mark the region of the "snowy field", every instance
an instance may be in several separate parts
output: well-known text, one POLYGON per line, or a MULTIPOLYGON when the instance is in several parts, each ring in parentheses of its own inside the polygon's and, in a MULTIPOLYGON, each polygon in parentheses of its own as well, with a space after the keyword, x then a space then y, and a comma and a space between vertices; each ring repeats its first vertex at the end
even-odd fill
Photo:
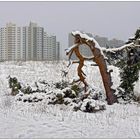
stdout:
MULTIPOLYGON (((0 65, 0 138, 140 138, 140 104, 136 103, 126 104, 115 104, 111 106, 106 105, 106 110, 100 112, 94 113, 86 113, 79 111, 75 112, 71 110, 71 109, 64 105, 47 105, 45 102, 31 103, 16 102, 13 96, 10 96, 10 90, 8 87, 8 81, 7 77, 11 74, 11 77, 17 77, 20 82, 25 83, 32 84, 36 81, 42 80, 51 81, 61 81, 61 70, 64 70, 66 67, 66 62, 57 63, 37 62, 1 62, 0 65)), ((87 81, 92 84, 101 90, 104 91, 100 75, 97 67, 92 67, 88 66, 83 69, 87 75, 87 81)), ((119 84, 119 70, 111 66, 113 70, 112 77, 114 84, 115 89, 119 84)), ((76 64, 69 69, 69 74, 67 78, 70 80, 76 76, 76 64)), ((137 95, 140 94, 140 81, 137 81, 135 88, 135 92, 137 95)))

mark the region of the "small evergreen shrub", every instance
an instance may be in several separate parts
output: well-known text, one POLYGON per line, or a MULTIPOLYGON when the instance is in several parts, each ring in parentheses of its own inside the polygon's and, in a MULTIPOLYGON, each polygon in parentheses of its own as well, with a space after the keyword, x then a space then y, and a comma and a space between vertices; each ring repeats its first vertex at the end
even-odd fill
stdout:
POLYGON ((76 94, 77 96, 80 91, 80 89, 78 85, 75 84, 71 86, 71 90, 73 90, 76 94))
POLYGON ((21 89, 21 86, 20 81, 19 83, 16 77, 13 77, 13 78, 9 76, 9 82, 8 80, 9 84, 9 88, 11 88, 11 95, 17 95, 18 94, 20 89, 21 89))
POLYGON ((63 89, 67 87, 68 87, 69 83, 67 81, 61 80, 63 81, 57 82, 53 85, 55 85, 55 88, 63 90, 61 89, 63 89))
POLYGON ((32 88, 28 85, 27 87, 23 87, 21 90, 21 92, 23 92, 25 94, 32 94, 33 93, 32 88))

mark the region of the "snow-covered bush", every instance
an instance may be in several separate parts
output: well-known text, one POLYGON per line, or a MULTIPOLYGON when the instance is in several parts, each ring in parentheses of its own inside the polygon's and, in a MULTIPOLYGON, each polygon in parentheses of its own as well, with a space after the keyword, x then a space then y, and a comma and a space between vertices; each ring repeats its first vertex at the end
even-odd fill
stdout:
MULTIPOLYGON (((80 110, 84 112, 95 112, 100 110, 104 110, 105 108, 105 104, 103 104, 102 100, 101 102, 102 98, 101 92, 98 91, 94 89, 90 89, 88 94, 83 98, 83 93, 78 92, 76 93, 73 89, 72 91, 71 87, 67 87, 63 89, 57 89, 57 88, 52 86, 52 90, 47 92, 33 92, 33 90, 36 91, 37 91, 36 88, 32 87, 30 88, 32 89, 30 94, 25 94, 25 92, 22 92, 22 90, 15 96, 16 101, 20 101, 24 102, 33 103, 37 102, 44 101, 49 105, 50 104, 54 105, 59 104, 63 104, 73 108, 74 111, 80 110)), ((38 91, 40 89, 39 85, 38 87, 38 91)), ((80 89, 79 90, 80 92, 80 89)))
POLYGON ((72 99, 70 98, 64 98, 64 104, 67 105, 72 103, 72 99))
POLYGON ((92 87, 88 89, 90 90, 87 92, 91 92, 90 93, 88 97, 89 98, 96 100, 105 100, 106 99, 106 95, 102 92, 100 91, 102 90, 96 89, 96 87, 92 87))
POLYGON ((11 88, 11 95, 16 95, 20 92, 19 91, 21 88, 20 81, 19 83, 16 77, 13 77, 13 78, 9 76, 8 79, 9 77, 8 83, 9 81, 9 88, 11 88))
POLYGON ((75 92, 71 90, 71 89, 67 87, 68 88, 62 89, 64 90, 56 89, 51 92, 52 93, 48 95, 49 103, 50 104, 69 104, 72 100, 72 98, 76 98, 76 96, 75 92))
POLYGON ((68 87, 62 90, 64 94, 64 97, 75 98, 77 95, 73 89, 72 91, 72 89, 68 87))
POLYGON ((82 110, 84 112, 95 112, 101 110, 105 110, 106 108, 105 109, 105 104, 103 102, 92 99, 84 99, 81 105, 80 110, 82 110))
POLYGON ((140 103, 140 96, 135 96, 134 99, 136 102, 140 103))
POLYGON ((56 97, 55 96, 56 99, 54 103, 55 104, 63 104, 64 100, 64 96, 65 96, 63 92, 61 91, 63 90, 58 89, 54 91, 54 93, 56 97))
POLYGON ((77 84, 73 84, 71 87, 72 90, 75 91, 76 95, 77 94, 80 92, 80 88, 77 84))
POLYGON ((68 87, 69 83, 66 81, 62 80, 62 81, 54 83, 55 87, 56 88, 61 89, 61 90, 67 87, 68 87))
POLYGON ((105 103, 102 101, 100 101, 92 99, 84 99, 84 100, 79 102, 78 104, 74 104, 74 108, 73 106, 74 111, 76 111, 80 110, 84 112, 86 112, 93 113, 99 111, 107 109, 106 108, 105 103))
POLYGON ((25 86, 21 88, 21 92, 23 92, 25 94, 31 94, 33 92, 31 86, 27 85, 28 86, 25 86))
POLYGON ((24 94, 21 92, 15 96, 15 100, 18 101, 29 102, 29 103, 42 101, 42 100, 46 98, 46 94, 44 93, 40 93, 28 94, 24 94))
POLYGON ((94 92, 93 96, 92 94, 92 99, 97 100, 103 99, 103 94, 100 92, 94 92))
POLYGON ((75 111, 78 110, 86 112, 94 112, 99 110, 103 110, 103 109, 100 105, 99 108, 97 103, 96 102, 96 106, 93 107, 93 103, 94 101, 97 102, 98 100, 102 100, 102 93, 98 90, 93 87, 89 86, 89 94, 83 98, 81 98, 85 95, 84 90, 84 89, 82 86, 74 84, 70 84, 70 82, 69 81, 61 80, 57 82, 49 81, 39 79, 38 81, 31 81, 31 83, 29 84, 25 82, 19 82, 21 86, 21 87, 18 91, 17 95, 15 96, 15 100, 17 101, 29 103, 44 102, 48 105, 53 105, 60 104, 65 105, 75 110, 75 111), (87 107, 85 111, 85 109, 83 109, 85 104, 92 106, 91 109, 87 107), (85 98, 93 102, 89 102, 85 103, 86 102, 85 98))

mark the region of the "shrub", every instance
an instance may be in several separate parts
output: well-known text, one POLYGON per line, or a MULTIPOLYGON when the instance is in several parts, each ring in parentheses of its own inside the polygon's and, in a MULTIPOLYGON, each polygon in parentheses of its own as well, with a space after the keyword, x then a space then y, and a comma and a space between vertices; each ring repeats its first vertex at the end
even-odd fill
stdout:
POLYGON ((55 85, 55 88, 61 89, 61 90, 67 87, 68 87, 68 82, 63 80, 59 82, 57 82, 53 85, 55 85))
POLYGON ((18 94, 20 89, 21 89, 21 86, 20 81, 19 83, 16 77, 13 77, 13 78, 9 76, 9 88, 11 88, 11 95, 17 95, 18 94))
POLYGON ((68 87, 62 90, 64 94, 64 95, 65 98, 70 97, 68 98, 73 98, 77 97, 76 93, 74 92, 76 91, 74 91, 68 87))
POLYGON ((102 102, 97 101, 92 99, 84 99, 80 108, 82 111, 91 113, 92 112, 96 112, 101 110, 105 110, 106 108, 105 109, 105 104, 102 102))
POLYGON ((73 90, 76 94, 77 96, 80 91, 80 89, 78 85, 75 84, 71 86, 71 90, 73 90))
POLYGON ((23 92, 25 94, 32 94, 33 92, 31 87, 29 86, 25 87, 24 86, 21 90, 21 92, 23 92))

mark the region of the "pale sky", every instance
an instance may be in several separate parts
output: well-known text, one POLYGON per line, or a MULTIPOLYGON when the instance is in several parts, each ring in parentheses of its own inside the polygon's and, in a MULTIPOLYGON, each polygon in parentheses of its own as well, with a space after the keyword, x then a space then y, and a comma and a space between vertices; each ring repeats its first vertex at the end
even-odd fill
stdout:
POLYGON ((91 33, 94 35, 98 35, 107 37, 110 39, 115 38, 123 40, 127 40, 130 35, 131 37, 139 26, 140 28, 140 2, 93 2, 67 2, 69 1, 63 2, 42 2, 0 2, 0 27, 5 26, 6 23, 11 21, 15 23, 19 26, 23 26, 28 25, 30 21, 37 22, 39 26, 43 26, 49 34, 53 34, 57 36, 57 40, 60 41, 62 48, 68 48, 68 33, 74 30, 80 30, 91 33))

